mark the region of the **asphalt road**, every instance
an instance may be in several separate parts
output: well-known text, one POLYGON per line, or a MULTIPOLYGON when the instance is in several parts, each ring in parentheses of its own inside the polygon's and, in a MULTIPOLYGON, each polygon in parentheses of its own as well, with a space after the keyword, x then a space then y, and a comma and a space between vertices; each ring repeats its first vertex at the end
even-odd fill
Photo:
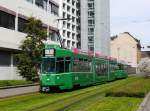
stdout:
POLYGON ((39 86, 37 85, 38 86, 34 86, 22 87, 16 88, 4 89, 0 89, 0 98, 3 98, 11 96, 19 95, 29 93, 35 92, 39 91, 39 86))

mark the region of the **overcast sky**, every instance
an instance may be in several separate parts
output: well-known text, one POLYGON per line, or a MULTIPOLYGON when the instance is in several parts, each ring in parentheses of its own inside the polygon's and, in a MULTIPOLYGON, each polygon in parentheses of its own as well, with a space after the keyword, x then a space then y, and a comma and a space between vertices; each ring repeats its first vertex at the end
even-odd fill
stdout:
POLYGON ((129 32, 135 37, 141 40, 141 43, 144 44, 150 45, 150 0, 110 0, 111 4, 110 6, 111 14, 111 35, 115 35, 122 32, 129 32))

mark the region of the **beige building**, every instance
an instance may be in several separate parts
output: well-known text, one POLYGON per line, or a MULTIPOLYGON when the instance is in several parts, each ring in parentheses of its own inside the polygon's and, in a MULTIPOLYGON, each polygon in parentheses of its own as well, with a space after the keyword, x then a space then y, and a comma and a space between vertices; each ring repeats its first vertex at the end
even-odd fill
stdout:
POLYGON ((123 33, 122 33, 118 35, 111 38, 111 56, 115 58, 117 58, 117 60, 121 61, 125 61, 127 64, 132 66, 133 67, 137 67, 137 65, 139 62, 141 58, 141 48, 140 41, 132 36, 129 32, 125 32, 123 33))

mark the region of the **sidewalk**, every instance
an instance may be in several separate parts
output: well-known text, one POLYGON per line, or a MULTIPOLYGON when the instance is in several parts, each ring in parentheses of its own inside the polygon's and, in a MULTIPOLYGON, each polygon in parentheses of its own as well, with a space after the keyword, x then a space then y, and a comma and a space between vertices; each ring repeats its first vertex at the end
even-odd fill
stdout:
POLYGON ((137 111, 150 111, 150 91, 149 93, 144 99, 143 103, 142 103, 137 111))
POLYGON ((19 95, 28 93, 37 92, 39 91, 39 86, 38 85, 36 86, 32 86, 24 87, 12 88, 4 89, 0 89, 0 98, 3 98, 11 96, 19 95))

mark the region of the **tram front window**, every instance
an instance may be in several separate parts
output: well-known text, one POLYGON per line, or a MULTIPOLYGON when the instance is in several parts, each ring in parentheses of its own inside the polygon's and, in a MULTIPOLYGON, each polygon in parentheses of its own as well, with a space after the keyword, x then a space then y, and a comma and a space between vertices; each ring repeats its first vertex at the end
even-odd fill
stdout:
POLYGON ((57 58, 56 65, 56 73, 64 73, 64 58, 57 58))
POLYGON ((55 58, 51 58, 49 59, 45 59, 42 63, 42 71, 43 73, 56 74, 67 72, 69 72, 70 62, 71 64, 70 59, 71 58, 66 58, 66 62, 64 58, 57 58, 53 59, 55 58))
POLYGON ((43 62, 42 67, 44 68, 42 68, 44 73, 55 73, 55 60, 51 59, 53 60, 48 60, 43 62))

